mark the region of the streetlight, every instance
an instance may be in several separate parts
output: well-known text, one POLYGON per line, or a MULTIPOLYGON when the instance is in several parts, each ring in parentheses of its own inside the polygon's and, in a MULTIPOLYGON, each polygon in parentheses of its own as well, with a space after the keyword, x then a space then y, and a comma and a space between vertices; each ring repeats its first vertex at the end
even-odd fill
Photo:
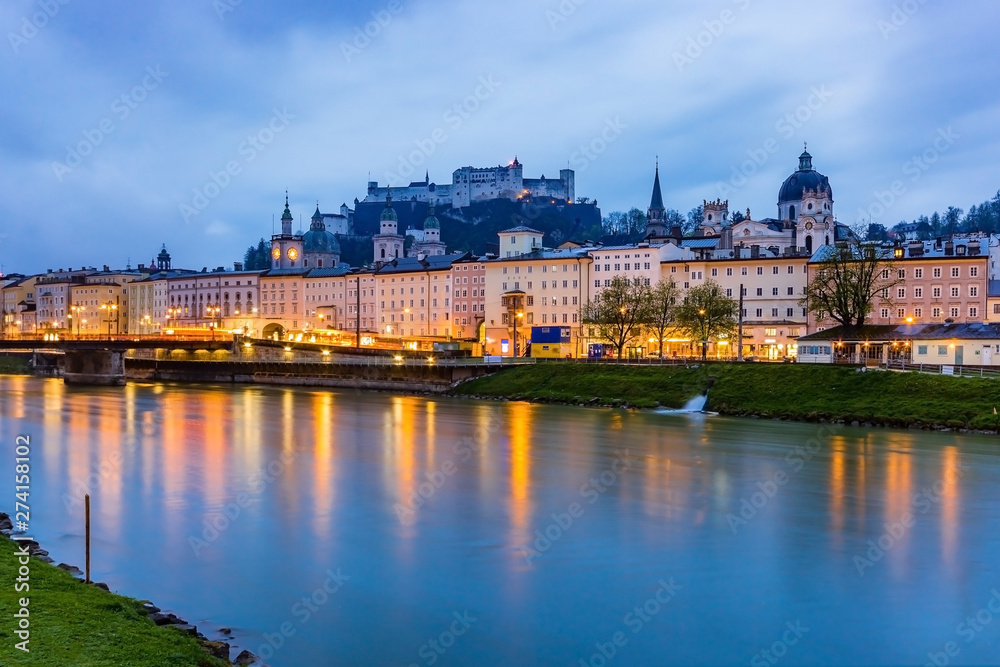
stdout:
POLYGON ((142 319, 142 323, 145 333, 148 335, 151 321, 151 316, 147 313, 142 319))
POLYGON ((74 313, 76 316, 77 332, 78 338, 80 334, 81 316, 84 307, 77 305, 73 305, 69 308, 72 312, 69 315, 70 320, 74 318, 74 313))
POLYGON ((101 309, 107 311, 108 329, 108 340, 111 340, 111 327, 112 319, 117 319, 117 309, 118 307, 116 303, 110 301, 101 305, 101 309))
POLYGON ((707 320, 704 319, 705 313, 705 309, 699 309, 698 313, 702 318, 701 325, 702 341, 701 339, 702 347, 702 358, 704 361, 707 357, 708 328, 707 320))
POLYGON ((513 320, 513 355, 516 359, 518 356, 518 349, 517 326, 518 320, 523 317, 523 312, 517 312, 513 320))

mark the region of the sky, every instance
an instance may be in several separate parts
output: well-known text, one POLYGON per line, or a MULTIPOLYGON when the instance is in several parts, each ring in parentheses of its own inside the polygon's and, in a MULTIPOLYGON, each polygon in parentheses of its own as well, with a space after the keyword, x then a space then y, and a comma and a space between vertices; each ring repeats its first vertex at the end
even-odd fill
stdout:
POLYGON ((396 185, 424 178, 447 184, 456 167, 505 165, 517 155, 526 177, 555 176, 567 166, 576 170, 577 195, 596 199, 604 213, 647 205, 658 158, 665 205, 685 212, 705 200, 728 199, 732 211, 750 208, 754 219, 776 216, 777 192, 807 142, 816 169, 830 178, 839 221, 893 224, 954 205, 966 209, 1000 190, 1000 106, 997 69, 1000 3, 924 0, 841 0, 832 3, 742 0, 695 1, 509 0, 502 3, 397 0, 269 3, 262 0, 185 0, 174 2, 0 0, 0 77, 5 93, 0 118, 0 262, 5 272, 149 262, 164 242, 180 268, 231 266, 251 244, 271 234, 288 189, 293 215, 306 227, 317 202, 325 213, 364 197, 367 180, 396 185))

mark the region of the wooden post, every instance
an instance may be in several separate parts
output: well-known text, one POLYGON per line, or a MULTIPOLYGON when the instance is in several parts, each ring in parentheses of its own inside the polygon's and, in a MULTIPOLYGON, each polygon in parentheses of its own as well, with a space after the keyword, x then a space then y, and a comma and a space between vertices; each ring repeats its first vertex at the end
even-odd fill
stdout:
POLYGON ((89 584, 91 581, 90 574, 91 570, 90 566, 91 562, 90 551, 90 530, 91 526, 90 521, 90 495, 86 493, 85 498, 85 566, 86 570, 85 577, 85 582, 89 584))

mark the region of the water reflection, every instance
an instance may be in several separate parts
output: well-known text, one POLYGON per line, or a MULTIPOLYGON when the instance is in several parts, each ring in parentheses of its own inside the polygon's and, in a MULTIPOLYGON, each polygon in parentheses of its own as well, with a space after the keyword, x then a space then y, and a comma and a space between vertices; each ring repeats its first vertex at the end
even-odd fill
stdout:
MULTIPOLYGON (((1000 468, 991 438, 848 428, 819 437, 815 426, 601 410, 255 387, 211 388, 132 384, 123 389, 74 390, 55 380, 0 378, 0 438, 9 443, 20 431, 33 434, 38 535, 58 560, 81 562, 81 510, 65 500, 81 489, 93 494, 98 576, 127 593, 148 597, 197 621, 236 626, 251 649, 289 617, 290 605, 315 588, 327 569, 343 568, 352 580, 269 664, 411 664, 421 646, 455 610, 471 609, 483 620, 441 660, 443 664, 576 664, 621 627, 624 614, 649 597, 659 578, 675 577, 686 589, 621 652, 620 664, 745 664, 791 618, 810 619, 812 631, 788 663, 917 662, 929 647, 949 641, 971 602, 987 599, 995 578, 1000 512, 994 489, 1000 468), (909 511, 917 517, 913 527, 861 575, 853 559, 909 511), (521 550, 575 501, 586 511, 536 559, 527 563, 521 550), (610 467, 618 450, 629 450, 633 465, 591 503, 581 497, 581 487, 610 467), (799 468, 791 466, 787 455, 818 437, 819 448, 799 468), (756 503, 753 515, 734 532, 728 517, 740 513, 743 501, 756 503), (241 511, 213 534, 209 526, 237 503, 241 511), (400 521, 398 505, 415 505, 412 522, 400 521), (766 491, 779 471, 788 481, 766 491), (448 462, 455 473, 439 477, 448 462)), ((985 642, 962 650, 966 661, 992 661, 985 642)), ((12 461, 3 459, 0 474, 10 478, 12 461)))

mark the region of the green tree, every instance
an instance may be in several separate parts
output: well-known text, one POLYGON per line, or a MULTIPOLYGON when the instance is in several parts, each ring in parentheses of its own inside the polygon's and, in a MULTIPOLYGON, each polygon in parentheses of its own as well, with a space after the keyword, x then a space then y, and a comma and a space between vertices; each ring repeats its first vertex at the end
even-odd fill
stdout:
POLYGON ((893 306, 892 289, 902 282, 894 268, 890 249, 882 248, 878 244, 863 242, 856 235, 834 247, 829 247, 827 257, 821 261, 815 276, 806 286, 805 294, 799 303, 817 316, 818 321, 828 317, 845 326, 863 326, 869 314, 874 310, 876 302, 889 307, 893 306))
POLYGON ((642 326, 648 322, 650 313, 651 291, 641 278, 631 279, 621 276, 615 276, 607 287, 602 288, 594 298, 584 306, 582 311, 583 323, 591 327, 599 339, 609 342, 616 350, 618 360, 621 360, 624 348, 642 331, 642 326))
POLYGON ((703 361, 707 356, 707 348, 709 341, 732 333, 737 325, 738 302, 726 295, 724 290, 716 281, 708 280, 704 283, 689 289, 683 301, 676 309, 676 320, 678 328, 692 339, 700 342, 703 361))
POLYGON ((244 255, 244 268, 248 270, 260 270, 270 268, 271 264, 270 254, 271 250, 270 243, 265 242, 262 237, 256 247, 250 245, 244 255))
POLYGON ((650 306, 647 326, 649 330, 658 341, 658 356, 662 359, 664 339, 668 331, 674 327, 676 316, 677 302, 679 295, 679 288, 672 278, 661 279, 652 288, 650 292, 650 306))

